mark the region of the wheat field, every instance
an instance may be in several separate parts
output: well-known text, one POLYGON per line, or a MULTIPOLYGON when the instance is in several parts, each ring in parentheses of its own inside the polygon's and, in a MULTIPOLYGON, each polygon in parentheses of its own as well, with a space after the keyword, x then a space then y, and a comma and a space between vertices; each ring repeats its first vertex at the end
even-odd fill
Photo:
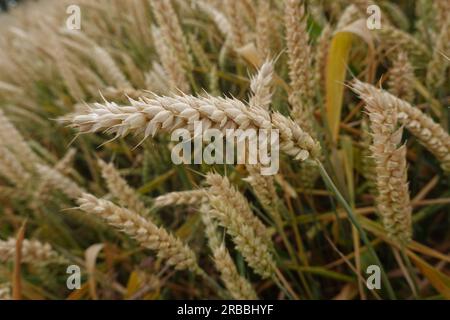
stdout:
MULTIPOLYGON (((332 0, 40 0, 22 2, 0 14, 0 299, 34 300, 129 299, 298 299, 303 300, 450 299, 450 161, 449 108, 450 6, 448 1, 332 0), (174 157, 179 142, 171 137, 180 132, 191 137, 185 144, 205 150, 205 141, 195 142, 198 125, 221 137, 219 143, 249 152, 226 163, 199 161, 197 153, 174 157), (254 150, 246 132, 267 133, 264 142, 276 137, 267 154, 278 166, 268 175, 263 164, 248 160, 263 151, 261 139, 254 150)), ((214 149, 216 160, 222 153, 214 149)))

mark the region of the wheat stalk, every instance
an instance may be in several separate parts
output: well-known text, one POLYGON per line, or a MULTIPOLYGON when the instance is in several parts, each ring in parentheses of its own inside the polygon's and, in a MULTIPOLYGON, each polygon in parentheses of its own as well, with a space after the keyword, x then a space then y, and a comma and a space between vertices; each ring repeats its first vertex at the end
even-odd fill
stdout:
POLYGON ((226 178, 219 175, 210 173, 206 177, 206 181, 210 188, 208 195, 209 203, 211 207, 210 211, 213 218, 218 220, 219 224, 224 227, 232 238, 237 248, 252 269, 261 276, 265 278, 270 277, 273 273, 275 264, 272 257, 270 250, 272 246, 267 230, 263 224, 254 216, 242 195, 234 189, 226 178))
POLYGON ((130 98, 130 106, 119 106, 114 103, 107 102, 103 104, 95 103, 87 114, 71 116, 65 119, 71 122, 72 127, 78 128, 82 132, 89 132, 106 131, 110 133, 115 133, 116 137, 122 137, 131 132, 143 133, 145 138, 155 134, 159 131, 170 132, 178 128, 185 128, 193 132, 195 121, 202 121, 203 128, 216 128, 225 132, 226 129, 278 129, 280 134, 280 149, 298 160, 304 160, 311 156, 315 159, 320 153, 320 145, 308 134, 290 119, 285 117, 279 113, 270 113, 260 107, 249 107, 240 101, 233 99, 217 98, 209 96, 205 97, 181 96, 175 95, 171 97, 155 96, 151 99, 144 96, 137 101, 130 98))
POLYGON ((353 84, 353 90, 358 93, 367 104, 371 106, 377 103, 387 107, 398 109, 398 119, 413 135, 417 137, 424 147, 430 151, 441 163, 443 170, 450 171, 450 135, 438 124, 420 110, 407 102, 396 97, 384 90, 378 89, 368 84, 355 80, 353 84))
POLYGON ((109 224, 114 227, 119 229, 137 241, 142 246, 151 250, 157 251, 157 256, 162 259, 166 260, 167 264, 173 266, 178 270, 188 270, 201 275, 201 271, 198 266, 196 260, 195 253, 179 239, 170 234, 163 228, 156 226, 154 223, 138 214, 127 209, 119 207, 107 200, 99 199, 92 195, 84 193, 77 201, 81 210, 91 214, 94 214, 102 218, 109 224))

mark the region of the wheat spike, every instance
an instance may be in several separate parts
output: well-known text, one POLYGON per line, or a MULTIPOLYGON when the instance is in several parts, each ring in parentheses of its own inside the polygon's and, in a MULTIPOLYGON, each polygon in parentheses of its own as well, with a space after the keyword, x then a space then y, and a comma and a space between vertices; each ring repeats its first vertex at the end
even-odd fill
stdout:
POLYGON ((263 0, 258 2, 256 29, 256 45, 260 58, 262 61, 272 56, 272 49, 271 51, 272 43, 272 35, 274 32, 272 24, 271 8, 270 1, 263 0))
POLYGON ((289 95, 289 101, 292 107, 293 118, 311 134, 312 130, 311 124, 312 118, 313 80, 309 72, 311 65, 311 50, 309 42, 309 36, 307 30, 305 8, 302 0, 287 0, 285 3, 285 17, 286 39, 288 57, 289 75, 291 83, 291 92, 289 95))
POLYGON ((260 174, 260 169, 258 165, 246 165, 246 168, 249 174, 247 178, 243 179, 250 184, 256 196, 267 212, 271 214, 274 219, 281 219, 276 208, 280 200, 277 194, 275 186, 274 179, 272 176, 264 176, 260 174))
POLYGON ((102 175, 106 182, 109 190, 114 197, 118 200, 120 205, 125 207, 132 211, 142 215, 146 215, 147 213, 144 203, 140 200, 138 195, 134 189, 130 187, 126 181, 122 178, 120 174, 117 170, 112 163, 107 164, 107 163, 100 159, 99 158, 98 163, 101 169, 102 175))
POLYGON ((350 5, 346 7, 344 11, 340 16, 337 24, 336 29, 339 30, 345 27, 353 22, 360 17, 361 13, 356 5, 352 4, 350 4, 350 5))
POLYGON ((11 300, 12 298, 11 292, 10 285, 9 283, 4 283, 0 285, 0 301, 3 300, 11 300))
POLYGON ((354 91, 357 92, 368 105, 379 103, 386 107, 394 108, 398 110, 398 120, 423 144, 425 148, 429 150, 441 163, 443 170, 450 171, 450 135, 440 125, 436 123, 419 109, 413 106, 407 102, 396 97, 384 90, 378 89, 371 85, 358 81, 354 81, 353 86, 354 91))
POLYGON ((181 127, 193 131, 195 121, 203 121, 203 128, 232 129, 278 129, 280 134, 280 149, 298 160, 304 160, 311 156, 315 159, 320 153, 320 145, 308 134, 290 119, 285 117, 279 113, 270 113, 260 107, 249 107, 237 99, 230 99, 210 97, 177 96, 167 97, 155 95, 152 99, 143 97, 137 101, 130 98, 130 105, 121 107, 114 103, 107 102, 103 104, 95 103, 88 114, 72 116, 66 119, 82 132, 95 132, 104 130, 110 133, 115 133, 117 137, 124 136, 131 132, 143 133, 145 138, 155 134, 159 131, 170 132, 181 127))
MULTIPOLYGON (((49 185, 49 181, 47 180, 48 176, 42 176, 36 189, 33 196, 33 202, 31 205, 32 208, 36 208, 38 204, 38 200, 43 201, 47 200, 49 195, 48 191, 51 189, 51 185, 49 185)), ((72 170, 71 163, 72 163, 76 153, 76 149, 71 148, 64 156, 61 160, 58 161, 54 167, 54 170, 59 171, 62 175, 66 175, 72 170)))
POLYGON ((162 207, 174 205, 196 205, 200 204, 205 196, 204 194, 205 190, 199 189, 201 190, 193 190, 177 192, 171 192, 157 197, 154 201, 154 207, 162 207))
POLYGON ((169 76, 169 80, 171 87, 173 91, 177 90, 181 90, 183 92, 190 92, 190 86, 186 78, 186 75, 181 63, 177 58, 172 48, 168 46, 163 37, 160 28, 153 26, 152 29, 152 33, 156 51, 164 68, 165 73, 169 76))
POLYGON ((101 47, 97 46, 93 50, 92 56, 97 66, 100 73, 106 82, 111 84, 119 88, 128 88, 132 87, 131 85, 115 62, 107 50, 101 47))
MULTIPOLYGON (((218 227, 217 223, 214 220, 212 215, 210 211, 211 208, 207 200, 201 203, 199 211, 200 212, 203 224, 205 227, 205 234, 210 248, 213 252, 221 245, 222 241, 223 235, 219 234, 218 227)), ((204 191, 204 195, 205 195, 207 191, 204 191)), ((207 199, 206 195, 204 199, 207 199)))
POLYGON ((222 34, 227 37, 231 35, 231 26, 230 22, 224 13, 223 13, 219 10, 210 4, 204 1, 197 1, 196 3, 200 9, 202 11, 208 15, 214 22, 217 27, 222 34))
POLYGON ((418 61, 429 58, 430 54, 428 48, 414 37, 407 33, 390 25, 386 24, 381 28, 377 31, 381 39, 381 45, 387 50, 394 48, 400 48, 406 52, 407 52, 409 57, 415 61, 418 61))
POLYGON ((332 34, 332 30, 329 24, 326 24, 322 31, 317 43, 316 48, 316 52, 314 60, 314 70, 315 86, 320 89, 321 94, 325 95, 325 72, 330 41, 332 34))
POLYGON ((22 164, 28 168, 33 170, 34 163, 40 163, 41 161, 31 149, 15 126, 11 123, 2 110, 0 110, 0 145, 4 145, 10 148, 17 156, 22 164))
POLYGON ((251 210, 247 200, 238 190, 231 185, 231 183, 227 177, 223 177, 217 174, 208 174, 206 181, 210 186, 209 191, 213 193, 215 197, 220 198, 230 207, 234 208, 235 211, 240 212, 241 217, 253 228, 258 236, 264 239, 269 243, 271 242, 268 230, 262 222, 255 216, 251 210))
POLYGON ((250 98, 249 105, 255 107, 260 107, 268 110, 270 106, 272 100, 272 96, 271 83, 273 78, 274 70, 273 62, 267 59, 261 67, 256 75, 251 78, 250 88, 252 92, 252 96, 250 98))
MULTIPOLYGON (((53 262, 60 263, 64 263, 67 261, 62 257, 47 243, 43 243, 37 240, 24 239, 22 243, 22 253, 21 262, 26 263, 48 263, 53 262)), ((6 262, 6 261, 14 259, 16 250, 16 238, 10 238, 5 241, 0 241, 0 261, 6 262)))
POLYGON ((79 187, 77 184, 57 170, 49 167, 45 165, 41 165, 37 164, 36 167, 37 172, 51 189, 59 191, 71 199, 75 199, 81 196, 84 192, 83 188, 79 187))
POLYGON ((4 176, 13 183, 17 186, 25 186, 29 181, 30 177, 31 177, 29 173, 25 171, 21 164, 18 160, 16 156, 5 147, 0 145, 0 174, 4 176))
POLYGON ((208 196, 212 217, 218 221, 220 225, 224 227, 232 238, 237 248, 252 269, 261 276, 266 278, 271 276, 275 265, 270 250, 272 245, 268 238, 268 234, 266 229, 258 219, 249 211, 248 204, 243 202, 246 200, 241 198, 243 196, 230 186, 229 180, 216 174, 208 174, 206 178, 207 184, 211 186, 208 196))
POLYGON ((406 145, 399 146, 401 141, 403 128, 397 128, 398 113, 399 111, 396 104, 389 103, 379 95, 368 96, 362 93, 358 88, 360 83, 356 81, 353 86, 353 90, 358 93, 367 104, 366 108, 369 114, 373 141, 370 149, 376 164, 377 204, 378 211, 382 218, 383 223, 390 236, 402 243, 408 243, 411 239, 411 214, 412 210, 407 179, 406 145))
POLYGON ((231 296, 235 299, 242 300, 240 299, 248 300, 257 299, 257 296, 249 282, 244 277, 240 276, 230 255, 224 244, 223 244, 218 232, 216 223, 214 220, 210 211, 211 210, 207 202, 203 202, 200 209, 202 220, 205 227, 205 233, 207 237, 209 246, 213 254, 214 261, 216 268, 221 273, 221 278, 231 296))
POLYGON ((216 265, 216 267, 220 272, 222 280, 228 290, 233 298, 239 300, 254 300, 258 299, 256 294, 250 283, 243 277, 239 274, 233 261, 229 253, 224 244, 223 244, 216 248, 213 252, 214 261, 216 265))
POLYGON ((181 27, 180 22, 170 0, 150 0, 156 20, 161 30, 160 36, 161 35, 172 50, 176 58, 179 62, 185 70, 192 70, 192 58, 189 52, 189 48, 181 27))
POLYGON ((246 35, 248 31, 243 19, 242 15, 239 9, 240 5, 240 1, 236 0, 225 0, 225 9, 228 20, 230 25, 231 37, 234 49, 238 49, 244 46, 247 42, 246 35))
POLYGON ((361 123, 361 129, 362 133, 361 138, 361 158, 362 174, 368 182, 369 191, 373 196, 377 195, 376 184, 376 165, 374 160, 371 154, 370 147, 372 144, 372 137, 370 133, 369 125, 367 117, 364 117, 361 123))
POLYGON ((432 57, 428 64, 427 68, 426 81, 427 86, 434 92, 441 86, 443 85, 446 80, 446 71, 449 65, 449 58, 444 56, 449 54, 450 48, 450 17, 447 17, 446 21, 442 27, 437 37, 432 57))
POLYGON ((394 60, 392 68, 390 69, 390 73, 388 85, 391 93, 399 98, 403 99, 407 101, 412 102, 414 98, 414 93, 413 89, 414 85, 414 72, 412 67, 405 52, 400 52, 395 60, 394 60))
POLYGON ((156 226, 154 223, 138 214, 127 209, 119 207, 107 200, 99 199, 92 195, 84 193, 77 201, 81 210, 91 214, 94 214, 102 218, 110 225, 119 229, 137 241, 142 246, 151 250, 157 251, 157 256, 162 259, 166 260, 167 264, 173 266, 178 270, 183 270, 187 269, 197 274, 201 273, 196 261, 195 253, 179 239, 170 234, 163 228, 156 226))

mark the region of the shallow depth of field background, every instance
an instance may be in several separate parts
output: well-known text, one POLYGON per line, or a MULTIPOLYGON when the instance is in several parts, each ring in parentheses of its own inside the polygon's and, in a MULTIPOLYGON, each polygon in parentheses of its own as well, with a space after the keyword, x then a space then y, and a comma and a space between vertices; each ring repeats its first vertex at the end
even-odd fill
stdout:
POLYGON ((370 124, 364 102, 348 87, 354 78, 384 89, 421 110, 448 133, 449 105, 450 8, 447 1, 291 0, 166 0, 63 0, 22 1, 0 14, 0 227, 0 299, 214 299, 244 297, 247 289, 259 299, 450 299, 450 172, 406 127, 400 143, 406 145, 407 176, 412 212, 412 241, 403 245, 390 237, 377 209, 376 173, 370 152, 370 124), (142 134, 119 137, 103 132, 83 134, 70 126, 73 115, 86 114, 91 103, 107 101, 129 106, 128 98, 151 97, 151 92, 163 96, 184 93, 199 96, 217 96, 249 102, 253 94, 251 82, 266 59, 273 61, 274 72, 270 87, 270 112, 278 112, 311 131, 322 147, 321 161, 345 202, 350 206, 381 262, 392 291, 383 282, 379 291, 366 288, 367 266, 377 264, 333 189, 325 183, 317 168, 281 154, 279 173, 263 181, 269 185, 265 199, 251 182, 255 177, 245 165, 174 165, 171 160, 170 134, 158 134, 142 141, 142 134), (273 246, 271 250, 277 273, 264 279, 251 268, 223 224, 216 231, 232 262, 229 270, 239 286, 229 289, 212 256, 201 215, 203 197, 180 200, 181 204, 155 205, 157 198, 168 193, 206 188, 205 175, 212 171, 226 177, 247 202, 251 211, 267 227, 273 246), (136 240, 92 214, 81 211, 76 200, 85 192, 127 208, 121 196, 130 192, 145 208, 141 214, 179 239, 193 251, 205 277, 171 267, 152 250, 142 248, 136 240), (297 50, 298 60, 293 61, 288 45, 286 3, 307 9, 294 11, 292 41, 301 45, 297 50), (367 7, 374 2, 381 8, 381 30, 366 29, 367 7), (81 31, 67 30, 68 6, 75 4, 81 9, 81 31), (124 179, 111 191, 98 160, 113 164, 113 171, 124 179), (67 287, 67 266, 78 265, 81 271, 81 288, 73 291, 67 287), (292 102, 297 90, 303 105, 296 109, 292 102), (297 82, 292 79, 292 68, 298 69, 297 82), (279 222, 271 215, 275 210, 281 216, 279 222), (171 10, 157 13, 165 5, 171 10), (129 185, 124 192, 123 180, 129 185))

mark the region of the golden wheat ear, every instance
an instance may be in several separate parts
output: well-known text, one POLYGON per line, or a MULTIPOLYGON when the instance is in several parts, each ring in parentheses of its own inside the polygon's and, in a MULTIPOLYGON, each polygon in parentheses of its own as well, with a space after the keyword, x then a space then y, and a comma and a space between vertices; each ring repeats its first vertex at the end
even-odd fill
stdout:
POLYGON ((210 187, 207 194, 210 207, 210 215, 223 227, 232 238, 238 250, 252 269, 263 278, 267 278, 273 275, 275 264, 271 252, 273 246, 267 229, 257 217, 252 213, 246 200, 241 193, 236 190, 231 184, 228 179, 217 174, 209 173, 206 178, 206 182, 210 187))
POLYGON ((157 256, 165 260, 167 264, 172 266, 178 270, 189 270, 197 274, 202 274, 197 262, 195 253, 179 239, 169 233, 163 228, 159 227, 151 221, 134 212, 116 205, 109 201, 103 199, 99 199, 92 195, 84 193, 78 200, 79 208, 84 212, 96 215, 104 219, 107 223, 123 232, 136 240, 141 246, 157 252, 157 256))
POLYGON ((370 147, 371 154, 375 164, 377 195, 376 199, 378 212, 382 218, 383 225, 391 237, 402 244, 406 244, 411 240, 412 230, 412 221, 411 216, 412 212, 407 175, 406 146, 401 144, 403 128, 398 125, 398 115, 399 111, 396 105, 388 102, 383 97, 370 94, 365 94, 361 92, 361 88, 367 86, 356 80, 351 87, 359 94, 366 104, 366 109, 368 113, 372 138, 372 143, 370 147))
MULTIPOLYGON (((24 239, 22 243, 22 251, 21 262, 26 263, 38 264, 43 263, 66 263, 67 261, 52 248, 50 244, 41 242, 37 240, 24 239)), ((14 259, 16 250, 16 238, 10 238, 5 241, 0 241, 0 261, 6 261, 14 259)))
POLYGON ((397 110, 397 116, 400 123, 404 125, 406 129, 412 133, 419 141, 429 151, 440 161, 442 169, 447 172, 450 172, 450 135, 445 131, 443 127, 436 123, 432 118, 425 114, 419 109, 413 106, 407 102, 394 96, 386 91, 375 87, 371 85, 358 80, 354 80, 351 87, 366 103, 370 107, 378 105, 397 110))

